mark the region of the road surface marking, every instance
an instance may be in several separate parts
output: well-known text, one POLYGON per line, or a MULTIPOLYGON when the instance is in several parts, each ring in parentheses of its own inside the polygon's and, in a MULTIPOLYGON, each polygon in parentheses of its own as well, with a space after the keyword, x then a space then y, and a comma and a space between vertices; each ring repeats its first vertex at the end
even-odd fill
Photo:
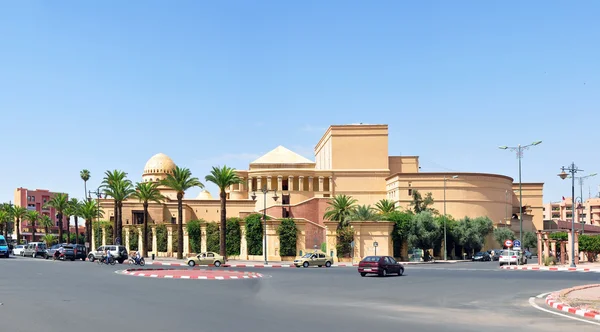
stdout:
MULTIPOLYGON (((539 306, 535 303, 535 299, 545 294, 541 294, 537 296, 529 298, 529 304, 533 307, 539 310, 570 319, 579 321, 587 323, 594 325, 600 326, 600 323, 595 322, 580 318, 572 316, 573 315, 567 315, 553 311, 553 310, 546 309, 539 306)), ((550 293, 545 293, 548 294, 550 293)))

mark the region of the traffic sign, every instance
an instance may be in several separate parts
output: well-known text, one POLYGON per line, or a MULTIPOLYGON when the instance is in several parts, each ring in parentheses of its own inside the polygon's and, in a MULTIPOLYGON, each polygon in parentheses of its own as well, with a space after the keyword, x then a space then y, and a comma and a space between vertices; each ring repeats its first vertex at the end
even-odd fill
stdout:
POLYGON ((519 240, 515 240, 513 243, 513 246, 516 247, 521 247, 521 242, 519 240))
POLYGON ((506 247, 511 247, 513 244, 514 243, 510 240, 506 240, 504 243, 506 247))

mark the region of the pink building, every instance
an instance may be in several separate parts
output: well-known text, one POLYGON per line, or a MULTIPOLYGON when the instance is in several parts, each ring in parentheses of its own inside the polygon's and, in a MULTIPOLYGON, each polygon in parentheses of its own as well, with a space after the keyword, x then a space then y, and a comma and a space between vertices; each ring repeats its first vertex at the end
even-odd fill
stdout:
POLYGON ((588 225, 593 225, 600 226, 600 198, 591 198, 587 200, 582 204, 578 202, 573 211, 573 203, 571 197, 568 197, 559 202, 548 203, 544 205, 544 220, 553 220, 555 221, 560 220, 570 222, 575 218, 575 223, 582 223, 588 225))
MULTIPOLYGON (((45 215, 50 217, 54 223, 54 227, 51 227, 50 232, 54 234, 58 234, 58 221, 56 215, 56 211, 54 208, 46 207, 46 203, 56 194, 47 190, 43 189, 29 190, 25 188, 16 188, 14 196, 14 202, 15 206, 20 206, 25 208, 30 211, 36 211, 41 215, 45 215)), ((22 236, 31 241, 31 231, 27 222, 21 222, 21 232, 22 236)), ((63 216, 63 228, 66 232, 69 223, 63 216)), ((44 229, 38 225, 36 228, 36 234, 43 234, 44 229)), ((36 235, 36 241, 38 238, 36 235)))

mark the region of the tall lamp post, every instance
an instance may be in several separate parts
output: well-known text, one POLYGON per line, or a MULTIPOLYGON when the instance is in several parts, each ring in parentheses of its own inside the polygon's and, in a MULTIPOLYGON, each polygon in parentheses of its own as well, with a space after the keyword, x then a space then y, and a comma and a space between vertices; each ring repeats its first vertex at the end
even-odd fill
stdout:
MULTIPOLYGON (((593 173, 586 176, 575 177, 578 181, 578 183, 580 187, 580 198, 582 209, 581 213, 582 215, 584 207, 583 190, 583 186, 585 179, 596 176, 597 174, 598 173, 593 173)), ((585 222, 582 217, 582 230, 583 232, 585 222)), ((572 176, 568 176, 569 179, 572 176)), ((573 208, 574 210, 574 206, 573 204, 573 208)))
MULTIPOLYGON (((446 222, 446 218, 447 220, 446 213, 446 186, 447 178, 445 174, 444 177, 444 207, 443 205, 444 211, 444 259, 446 262, 447 258, 447 232, 446 227, 447 229, 446 222)), ((457 177, 459 176, 455 175, 450 178, 454 179, 459 178, 457 177)))
POLYGON ((577 209, 578 223, 581 219, 581 228, 582 234, 584 234, 585 222, 585 221, 582 216, 582 215, 584 211, 584 202, 582 198, 583 197, 577 197, 572 207, 573 219, 575 216, 575 205, 577 209))
POLYGON ((515 147, 501 146, 498 148, 505 150, 515 151, 517 154, 519 169, 519 211, 520 229, 519 238, 521 245, 523 242, 523 211, 522 188, 522 167, 521 162, 523 155, 523 151, 528 149, 533 146, 536 146, 542 143, 542 141, 536 141, 528 145, 523 146, 519 144, 519 145, 515 147))
MULTIPOLYGON (((91 195, 93 192, 96 196, 97 200, 97 221, 101 220, 100 219, 100 204, 99 199, 102 198, 100 190, 100 188, 97 188, 95 192, 89 191, 88 192, 88 198, 91 202, 91 195)), ((88 235, 89 246, 88 250, 91 250, 92 246, 92 242, 93 240, 91 237, 91 230, 88 231, 86 228, 86 232, 88 235)), ((92 227, 92 221, 90 221, 90 227, 92 227)), ((146 241, 146 239, 143 240, 146 241)))
POLYGON ((571 232, 572 230, 571 241, 571 262, 570 267, 576 267, 575 260, 575 220, 574 216, 575 200, 575 173, 584 171, 580 169, 572 162, 570 166, 566 167, 564 166, 561 168, 562 172, 558 176, 563 180, 567 178, 568 176, 567 172, 571 173, 572 185, 572 198, 573 202, 572 207, 572 227, 571 232))
MULTIPOLYGON (((265 263, 265 265, 268 265, 267 250, 267 231, 266 233, 267 225, 266 210, 267 206, 266 202, 267 198, 267 194, 270 192, 274 192, 273 200, 276 201, 278 200, 277 191, 275 190, 269 190, 265 187, 260 190, 263 194, 264 198, 263 199, 264 204, 263 215, 264 226, 263 229, 263 251, 265 263)), ((253 192, 251 196, 252 200, 255 201, 257 197, 255 192, 253 192)))

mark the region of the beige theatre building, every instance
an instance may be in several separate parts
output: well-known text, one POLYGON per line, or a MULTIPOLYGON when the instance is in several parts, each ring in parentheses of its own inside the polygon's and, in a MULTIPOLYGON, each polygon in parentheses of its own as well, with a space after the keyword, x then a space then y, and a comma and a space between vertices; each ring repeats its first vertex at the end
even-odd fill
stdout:
MULTIPOLYGON (((308 250, 327 242, 327 252, 335 254, 335 224, 323 219, 329 198, 341 194, 349 195, 357 199, 359 204, 373 204, 384 198, 394 201, 398 207, 408 208, 413 189, 425 194, 431 192, 435 201, 435 208, 442 214, 445 200, 447 213, 455 218, 489 216, 498 227, 509 227, 517 231, 519 207, 518 183, 514 184, 512 178, 502 175, 479 173, 428 173, 419 171, 419 158, 415 156, 390 156, 388 149, 388 125, 331 125, 315 147, 315 160, 307 159, 281 145, 249 164, 248 170, 238 170, 243 182, 228 189, 227 217, 244 217, 251 213, 263 212, 265 206, 270 219, 267 226, 268 255, 270 260, 279 260, 279 242, 276 231, 280 218, 294 218, 299 229, 297 252, 308 250), (260 190, 264 188, 270 191, 266 196, 260 190), (271 198, 276 191, 278 200, 271 198)), ((394 225, 388 222, 354 222, 355 236, 355 259, 374 254, 373 242, 378 242, 377 254, 393 254, 390 234, 394 225)), ((543 229, 542 183, 524 183, 523 190, 524 231, 534 231, 543 229)), ((218 192, 214 197, 206 190, 196 198, 184 197, 184 223, 197 218, 216 223, 220 218, 218 192)), ((150 203, 149 214, 150 224, 168 224, 170 234, 176 230, 177 205, 175 194, 166 188, 160 189, 167 198, 162 204, 150 203)), ((159 153, 151 158, 145 165, 142 181, 159 181, 175 168, 175 163, 166 155, 159 153)), ((123 223, 125 227, 142 223, 143 211, 141 202, 129 199, 123 205, 123 223)), ((112 199, 100 199, 105 218, 113 218, 112 199)), ((258 257, 248 256, 243 235, 240 259, 263 259, 258 257)), ((168 253, 155 254, 171 256, 172 242, 169 234, 168 253)), ((189 251, 188 237, 184 235, 184 252, 189 251)), ((202 250, 206 247, 204 227, 202 234, 202 250)), ((498 245, 489 241, 488 248, 498 245)))

